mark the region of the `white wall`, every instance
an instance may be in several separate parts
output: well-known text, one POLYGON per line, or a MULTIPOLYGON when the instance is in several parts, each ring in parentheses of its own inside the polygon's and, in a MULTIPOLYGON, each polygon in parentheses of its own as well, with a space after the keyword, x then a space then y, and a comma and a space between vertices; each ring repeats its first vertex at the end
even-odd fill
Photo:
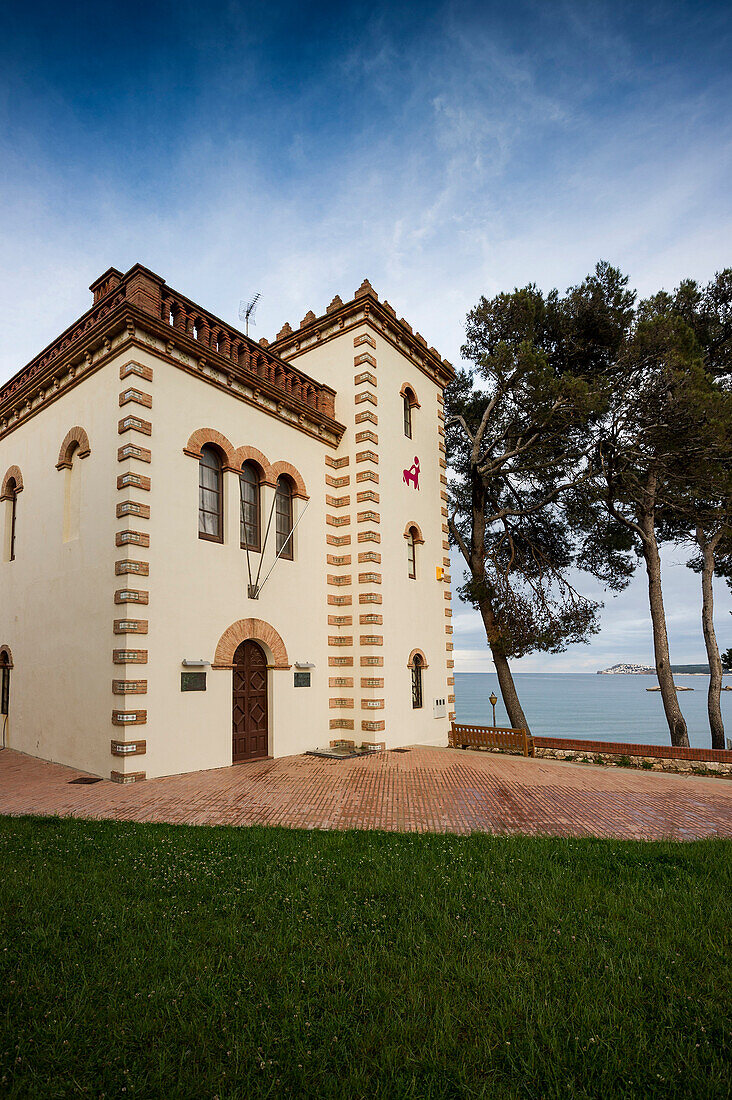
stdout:
POLYGON ((118 364, 109 363, 0 440, 0 479, 11 464, 20 468, 25 486, 17 500, 16 555, 14 562, 0 561, 0 643, 11 646, 13 662, 7 744, 21 751, 106 776, 110 771, 112 648, 116 461, 118 406, 118 364), (64 542, 64 499, 68 474, 55 469, 60 447, 69 429, 79 424, 89 435, 91 454, 78 462, 79 518, 78 537, 64 542))
MULTIPOLYGON (((324 744, 328 741, 324 509, 324 456, 331 448, 175 367, 142 352, 134 357, 154 368, 154 382, 139 387, 153 394, 151 453, 151 491, 136 497, 151 505, 149 551, 134 551, 150 563, 147 647, 149 651, 146 737, 147 754, 136 761, 151 776, 231 764, 232 671, 208 670, 206 692, 180 692, 180 676, 183 658, 213 661, 217 642, 226 629, 239 619, 256 618, 268 623, 282 636, 290 661, 313 661, 312 688, 293 688, 293 669, 269 672, 270 755, 280 757, 324 744), (308 506, 294 536, 294 561, 279 559, 259 599, 248 599, 246 552, 239 547, 239 483, 234 473, 225 473, 225 543, 219 544, 198 538, 198 461, 182 452, 191 435, 199 428, 215 428, 235 447, 246 445, 262 451, 271 463, 284 460, 293 464, 303 477, 311 500, 295 499, 295 520, 308 506)), ((275 560, 275 530, 272 522, 260 583, 275 560)), ((275 490, 265 486, 262 495, 262 538, 275 490)), ((127 677, 143 676, 143 669, 128 666, 127 677)), ((253 572, 259 567, 259 555, 249 552, 253 572)), ((142 473, 141 463, 129 464, 142 473)))

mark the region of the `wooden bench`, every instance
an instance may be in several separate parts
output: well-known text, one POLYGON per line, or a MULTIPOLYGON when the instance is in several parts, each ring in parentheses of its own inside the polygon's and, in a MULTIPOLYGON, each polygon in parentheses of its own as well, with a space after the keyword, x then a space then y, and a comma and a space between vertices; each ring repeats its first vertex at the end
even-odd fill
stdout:
POLYGON ((496 749, 522 752, 524 756, 535 756, 534 739, 527 734, 526 729, 521 729, 477 726, 473 725, 459 724, 452 722, 449 737, 449 745, 453 747, 466 748, 477 748, 496 749))

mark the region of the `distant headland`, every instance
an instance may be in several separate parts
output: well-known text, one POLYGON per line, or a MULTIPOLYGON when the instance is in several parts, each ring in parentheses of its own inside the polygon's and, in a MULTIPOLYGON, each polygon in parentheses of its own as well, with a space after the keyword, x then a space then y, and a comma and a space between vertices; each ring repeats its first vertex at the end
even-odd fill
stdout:
MULTIPOLYGON (((646 675, 655 675, 655 667, 631 663, 620 663, 603 670, 598 670, 597 675, 616 675, 623 674, 646 675)), ((671 665, 671 671, 676 674, 698 674, 709 675, 709 664, 689 664, 687 665, 671 665)))

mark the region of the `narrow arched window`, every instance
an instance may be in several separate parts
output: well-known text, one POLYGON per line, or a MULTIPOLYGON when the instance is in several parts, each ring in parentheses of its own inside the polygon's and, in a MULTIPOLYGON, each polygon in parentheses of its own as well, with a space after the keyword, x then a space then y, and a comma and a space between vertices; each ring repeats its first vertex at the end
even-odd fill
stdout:
POLYGON ((284 476, 280 476, 277 481, 275 510, 276 514, 276 551, 282 558, 293 559, 293 541, 291 535, 293 527, 292 486, 288 478, 284 476))
POLYGON ((417 532, 414 527, 410 527, 407 534, 408 568, 408 575, 410 579, 416 579, 416 548, 417 532))
POLYGON ((9 712, 10 674, 10 660, 7 652, 3 650, 0 654, 0 715, 7 716, 9 712))
POLYGON ((423 662, 420 654, 415 654, 413 658, 413 663, 411 672, 412 690, 412 705, 413 709, 420 709, 423 705, 423 695, 422 680, 423 662))
POLYGON ((242 465, 240 477, 240 547, 259 552, 261 545, 261 529, 260 480, 257 470, 251 463, 247 462, 242 465))
POLYGON ((412 405, 410 392, 406 391, 403 395, 403 406, 404 428, 405 437, 412 438, 412 405))
POLYGON ((81 481, 79 450, 79 444, 73 444, 68 447, 66 458, 67 463, 64 474, 63 542, 66 543, 78 539, 80 522, 81 481))
POLYGON ((223 477, 221 460, 217 451, 214 447, 206 445, 201 450, 199 465, 199 538, 223 543, 223 477))
POLYGON ((18 488, 16 480, 11 477, 6 484, 6 494, 5 498, 6 506, 5 561, 15 561, 16 539, 17 507, 18 488))

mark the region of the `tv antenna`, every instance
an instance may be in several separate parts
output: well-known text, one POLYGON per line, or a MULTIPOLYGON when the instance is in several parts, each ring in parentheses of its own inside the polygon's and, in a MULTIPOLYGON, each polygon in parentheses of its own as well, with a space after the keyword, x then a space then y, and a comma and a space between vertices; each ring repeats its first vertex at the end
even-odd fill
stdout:
POLYGON ((255 325, 254 318, 258 302, 261 296, 261 292, 257 292, 251 300, 247 303, 241 299, 239 305, 239 320, 245 322, 245 335, 249 336, 249 324, 255 325))

